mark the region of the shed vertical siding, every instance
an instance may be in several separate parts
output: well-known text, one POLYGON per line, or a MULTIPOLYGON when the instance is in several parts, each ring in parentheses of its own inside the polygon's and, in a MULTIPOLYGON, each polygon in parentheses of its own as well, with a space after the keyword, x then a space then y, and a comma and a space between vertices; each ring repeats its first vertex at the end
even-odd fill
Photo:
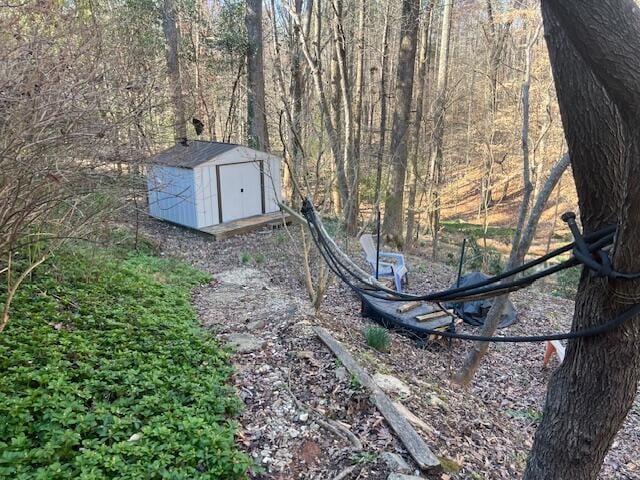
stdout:
POLYGON ((264 176, 265 196, 265 213, 269 213, 281 210, 278 203, 281 199, 282 181, 281 162, 279 158, 270 156, 264 160, 265 168, 264 176))
POLYGON ((217 187, 216 170, 214 165, 204 164, 194 169, 194 174, 196 190, 197 208, 197 218, 198 228, 202 228, 218 224, 219 223, 218 214, 218 202, 217 187))
POLYGON ((150 215, 192 228, 198 228, 194 171, 190 169, 157 165, 152 167, 148 179, 149 203, 150 215))

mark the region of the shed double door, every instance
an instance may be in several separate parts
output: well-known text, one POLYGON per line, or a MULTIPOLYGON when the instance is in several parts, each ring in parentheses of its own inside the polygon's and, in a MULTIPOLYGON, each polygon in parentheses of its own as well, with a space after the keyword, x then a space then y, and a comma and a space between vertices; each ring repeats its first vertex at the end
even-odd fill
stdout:
POLYGON ((218 194, 220 223, 248 217, 264 213, 264 186, 262 176, 261 161, 218 165, 218 194))

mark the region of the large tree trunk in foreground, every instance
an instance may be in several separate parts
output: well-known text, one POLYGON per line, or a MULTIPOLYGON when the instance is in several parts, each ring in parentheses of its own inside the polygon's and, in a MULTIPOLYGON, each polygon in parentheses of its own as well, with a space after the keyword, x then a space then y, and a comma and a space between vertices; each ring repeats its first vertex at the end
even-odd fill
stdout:
POLYGON ((398 55, 398 65, 396 79, 396 102, 393 117, 391 141, 390 147, 392 158, 393 171, 392 176, 392 193, 386 199, 385 204, 383 232, 400 247, 403 242, 403 213, 404 193, 408 152, 406 135, 408 130, 413 92, 413 83, 419 13, 419 0, 403 0, 401 34, 398 55))
MULTIPOLYGON (((618 224, 619 230, 611 256, 615 269, 627 272, 640 271, 640 184, 637 180, 640 169, 640 13, 634 0, 588 0, 572 2, 544 0, 542 4, 547 42, 551 59, 561 113, 578 193, 582 223, 586 232, 590 232, 609 224, 618 224)), ((525 474, 525 480, 583 480, 596 479, 605 455, 634 401, 640 374, 640 325, 635 317, 612 332, 597 337, 570 341, 564 362, 551 378, 542 422, 537 431, 525 474)), ((579 329, 603 323, 629 308, 640 296, 640 281, 608 281, 583 270, 576 300, 573 329, 579 329)))
POLYGON ((166 42, 166 55, 168 75, 171 85, 171 91, 174 113, 174 121, 175 137, 178 142, 186 141, 187 137, 184 100, 182 92, 182 85, 179 59, 178 55, 179 35, 176 25, 176 10, 174 0, 165 0, 163 6, 162 26, 166 42))
POLYGON ((265 93, 263 58, 262 15, 262 0, 247 0, 245 21, 248 37, 247 62, 247 113, 249 145, 260 150, 269 151, 269 142, 266 118, 265 93))

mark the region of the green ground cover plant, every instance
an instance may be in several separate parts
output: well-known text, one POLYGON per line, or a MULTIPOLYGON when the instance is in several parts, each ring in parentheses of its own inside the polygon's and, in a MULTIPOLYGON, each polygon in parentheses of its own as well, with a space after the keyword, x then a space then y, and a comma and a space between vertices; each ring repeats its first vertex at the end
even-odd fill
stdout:
POLYGON ((380 327, 374 326, 370 326, 365 328, 364 335, 367 345, 374 349, 379 351, 384 352, 388 351, 391 340, 387 329, 380 327))
MULTIPOLYGON (((227 384, 231 372, 227 354, 210 335, 200 328, 190 301, 190 289, 208 280, 208 276, 182 263, 141 254, 129 254, 121 259, 105 251, 68 250, 40 269, 18 292, 8 327, 0 338, 0 477, 16 479, 223 479, 245 478, 251 460, 236 449, 234 419, 242 404, 227 384)), ((4 293, 0 288, 0 303, 4 293)))
POLYGON ((500 240, 510 240, 512 237, 514 232, 514 228, 508 227, 502 227, 488 226, 485 234, 483 225, 476 224, 465 222, 459 219, 452 220, 444 220, 440 222, 446 232, 463 234, 468 237, 481 238, 486 235, 487 238, 492 238, 500 240))

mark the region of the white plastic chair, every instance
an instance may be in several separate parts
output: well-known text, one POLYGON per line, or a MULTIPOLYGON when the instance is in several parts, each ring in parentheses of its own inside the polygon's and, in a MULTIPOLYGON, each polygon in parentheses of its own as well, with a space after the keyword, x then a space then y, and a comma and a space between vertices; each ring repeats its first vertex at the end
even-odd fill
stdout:
MULTIPOLYGON (((407 278, 408 270, 405 264, 405 260, 403 255, 399 253, 387 252, 379 251, 378 274, 379 277, 393 277, 397 292, 402 292, 403 280, 406 284, 407 278)), ((374 274, 376 271, 376 248, 372 234, 362 234, 359 240, 362 247, 365 253, 366 259, 370 265, 374 274)))

